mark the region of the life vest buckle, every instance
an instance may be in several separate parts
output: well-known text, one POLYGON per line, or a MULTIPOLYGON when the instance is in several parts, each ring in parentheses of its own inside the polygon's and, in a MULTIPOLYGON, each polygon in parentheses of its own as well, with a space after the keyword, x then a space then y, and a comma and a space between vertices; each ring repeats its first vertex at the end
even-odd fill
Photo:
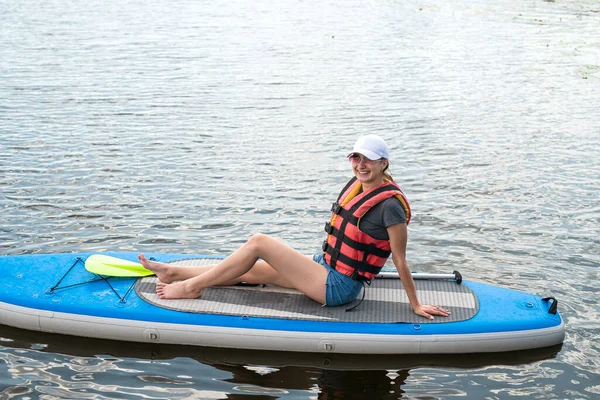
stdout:
POLYGON ((331 212, 333 212, 335 214, 339 214, 342 209, 342 207, 339 203, 335 202, 333 204, 332 202, 331 212))
POLYGON ((360 282, 368 282, 369 286, 370 284, 370 280, 369 280, 365 277, 364 276, 359 274, 358 272, 359 271, 355 269, 350 276, 353 280, 360 282))
POLYGON ((332 234, 334 230, 334 227, 329 223, 331 222, 326 222, 325 227, 325 232, 328 234, 332 234))

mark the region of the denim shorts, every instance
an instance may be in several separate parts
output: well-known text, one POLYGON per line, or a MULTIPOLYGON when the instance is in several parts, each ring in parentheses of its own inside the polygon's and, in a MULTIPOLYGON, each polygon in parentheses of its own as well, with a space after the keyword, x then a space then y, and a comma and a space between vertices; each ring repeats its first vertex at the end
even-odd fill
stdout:
POLYGON ((314 261, 324 266, 328 271, 326 283, 326 306, 337 306, 345 304, 355 299, 359 294, 363 287, 362 283, 336 271, 327 264, 322 254, 317 254, 312 257, 314 261))

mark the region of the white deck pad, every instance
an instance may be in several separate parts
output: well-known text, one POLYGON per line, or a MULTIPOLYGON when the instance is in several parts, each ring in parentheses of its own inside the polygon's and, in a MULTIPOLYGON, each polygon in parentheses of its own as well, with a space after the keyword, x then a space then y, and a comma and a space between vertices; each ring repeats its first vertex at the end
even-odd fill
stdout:
MULTIPOLYGON (((233 286, 211 287, 203 290, 201 297, 196 299, 163 300, 156 295, 155 286, 158 281, 155 276, 138 279, 135 289, 139 297, 150 303, 160 307, 186 312, 267 318, 362 323, 441 323, 463 321, 471 318, 477 313, 479 306, 476 295, 466 286, 447 280, 415 280, 419 300, 424 304, 439 305, 452 311, 450 317, 427 320, 413 313, 400 279, 375 279, 370 286, 366 286, 365 300, 355 309, 346 313, 347 309, 357 304, 363 293, 354 301, 346 305, 335 307, 325 307, 296 290, 277 287, 272 285, 262 286, 233 286)), ((175 265, 188 266, 210 265, 215 263, 216 259, 190 259, 174 262, 175 265)))

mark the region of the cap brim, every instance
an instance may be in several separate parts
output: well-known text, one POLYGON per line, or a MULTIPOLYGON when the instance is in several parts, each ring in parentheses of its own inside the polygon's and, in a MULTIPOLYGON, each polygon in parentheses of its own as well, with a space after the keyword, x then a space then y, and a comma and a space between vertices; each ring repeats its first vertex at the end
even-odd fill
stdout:
POLYGON ((361 154, 370 160, 374 161, 377 160, 378 160, 382 157, 375 153, 369 150, 365 149, 354 149, 353 152, 348 155, 348 156, 353 153, 357 153, 361 154))

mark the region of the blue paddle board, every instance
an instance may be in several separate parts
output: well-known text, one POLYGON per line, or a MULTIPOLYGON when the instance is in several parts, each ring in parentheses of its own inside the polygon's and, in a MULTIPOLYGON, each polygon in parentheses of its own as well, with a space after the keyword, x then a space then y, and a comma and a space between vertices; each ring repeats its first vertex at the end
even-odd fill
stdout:
MULTIPOLYGON (((414 280, 421 302, 441 305, 453 312, 450 318, 437 317, 431 322, 412 313, 400 280, 396 278, 377 279, 366 289, 364 301, 354 311, 345 311, 354 304, 338 307, 324 307, 296 291, 272 286, 232 286, 206 289, 198 300, 160 300, 155 292, 156 277, 133 278, 101 276, 86 270, 83 264, 92 253, 0 256, 0 323, 22 329, 112 340, 264 350, 358 354, 439 354, 500 352, 548 347, 562 343, 565 333, 565 325, 557 309, 557 300, 477 282, 433 279, 414 280)), ((154 259, 186 267, 217 264, 223 257, 185 254, 146 254, 154 259)), ((105 253, 124 260, 137 261, 137 253, 105 253)))

